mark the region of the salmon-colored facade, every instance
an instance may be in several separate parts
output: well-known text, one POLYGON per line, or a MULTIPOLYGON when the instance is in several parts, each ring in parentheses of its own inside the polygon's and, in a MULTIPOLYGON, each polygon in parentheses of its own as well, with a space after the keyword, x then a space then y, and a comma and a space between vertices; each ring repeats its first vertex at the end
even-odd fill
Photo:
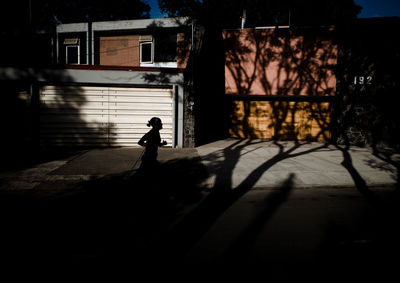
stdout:
POLYGON ((332 31, 317 32, 313 31, 294 31, 287 29, 253 29, 245 30, 224 31, 223 36, 225 44, 225 94, 233 99, 231 117, 232 124, 230 130, 231 136, 243 138, 265 138, 311 140, 326 140, 330 138, 331 105, 328 98, 335 96, 336 86, 336 79, 334 71, 337 61, 337 46, 332 35, 332 31), (310 99, 319 97, 318 103, 310 99))

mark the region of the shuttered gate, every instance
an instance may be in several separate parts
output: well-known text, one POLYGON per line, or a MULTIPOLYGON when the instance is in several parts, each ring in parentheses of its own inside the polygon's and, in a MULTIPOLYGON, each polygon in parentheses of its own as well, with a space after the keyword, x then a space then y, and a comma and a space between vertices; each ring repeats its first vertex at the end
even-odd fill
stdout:
POLYGON ((42 145, 101 146, 136 146, 138 141, 149 129, 146 125, 149 119, 154 116, 160 117, 163 122, 163 128, 160 133, 162 139, 167 141, 170 146, 173 141, 173 93, 171 88, 127 88, 84 86, 43 86, 40 92, 40 138, 42 145))

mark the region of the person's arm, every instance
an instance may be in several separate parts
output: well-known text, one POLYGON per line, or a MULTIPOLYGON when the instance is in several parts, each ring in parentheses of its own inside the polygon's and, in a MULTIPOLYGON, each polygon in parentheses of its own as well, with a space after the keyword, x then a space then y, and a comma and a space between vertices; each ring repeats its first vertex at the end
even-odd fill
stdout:
POLYGON ((147 136, 147 134, 145 134, 138 142, 138 144, 142 146, 146 146, 147 136))
POLYGON ((159 144, 159 146, 163 146, 168 144, 167 143, 165 140, 159 144))

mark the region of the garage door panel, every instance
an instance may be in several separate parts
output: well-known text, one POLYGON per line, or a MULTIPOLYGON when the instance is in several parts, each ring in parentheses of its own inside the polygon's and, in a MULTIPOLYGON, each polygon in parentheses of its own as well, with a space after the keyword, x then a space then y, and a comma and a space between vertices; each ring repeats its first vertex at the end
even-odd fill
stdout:
POLYGON ((86 112, 86 110, 103 110, 108 111, 109 107, 107 102, 98 102, 86 103, 83 105, 79 105, 75 103, 62 104, 55 102, 51 102, 53 103, 45 103, 47 104, 42 103, 40 106, 40 110, 43 111, 47 111, 58 110, 62 111, 67 110, 77 113, 86 112))
POLYGON ((86 129, 90 130, 97 129, 101 128, 108 129, 108 123, 93 123, 89 124, 83 123, 72 123, 64 122, 62 123, 42 123, 41 125, 41 129, 44 130, 48 129, 49 130, 59 130, 64 129, 68 130, 68 129, 72 130, 77 129, 86 129))
POLYGON ((138 97, 129 96, 125 97, 120 97, 114 98, 116 97, 111 96, 109 100, 110 103, 150 103, 155 105, 164 104, 172 104, 171 102, 171 98, 167 97, 142 97, 144 96, 138 97))
POLYGON ((49 104, 57 104, 61 105, 63 104, 76 103, 74 104, 79 105, 86 104, 92 102, 96 103, 97 102, 108 102, 108 100, 107 96, 88 96, 78 95, 74 97, 75 96, 62 96, 58 95, 54 94, 56 95, 42 95, 41 97, 42 103, 49 104))
MULTIPOLYGON (((143 134, 149 131, 152 128, 146 127, 138 127, 140 126, 134 127, 130 127, 130 125, 122 124, 113 124, 111 128, 113 133, 143 133, 143 134)), ((163 129, 160 131, 160 135, 167 133, 172 133, 172 125, 163 125, 163 129)))
POLYGON ((112 87, 109 91, 110 95, 129 95, 133 94, 142 95, 154 95, 159 96, 163 94, 171 94, 172 92, 172 88, 136 88, 116 87, 112 87))
MULTIPOLYGON (((138 124, 143 123, 143 125, 146 125, 152 116, 152 115, 141 117, 132 117, 132 115, 116 115, 113 114, 109 115, 109 122, 118 124, 119 123, 134 123, 138 124)), ((172 118, 171 118, 167 116, 157 116, 162 120, 163 124, 172 124, 172 118)))
POLYGON ((46 109, 46 114, 44 115, 64 116, 65 115, 73 115, 82 117, 94 115, 108 115, 108 110, 106 109, 85 109, 85 115, 82 115, 75 110, 76 109, 64 108, 59 109, 55 108, 49 108, 51 109, 46 109))
MULTIPOLYGON (((109 132, 109 136, 115 138, 123 138, 121 139, 128 138, 134 138, 139 139, 143 137, 147 132, 148 131, 138 132, 133 132, 135 133, 129 132, 120 131, 116 132, 113 131, 109 132)), ((172 139, 172 132, 162 132, 164 133, 160 133, 161 139, 164 140, 168 139, 172 139)))
POLYGON ((116 110, 110 110, 109 113, 112 116, 116 116, 114 115, 121 116, 128 116, 132 117, 132 116, 136 117, 141 116, 149 117, 148 120, 150 120, 150 118, 155 116, 160 117, 167 117, 171 116, 171 112, 169 111, 164 111, 144 110, 120 110, 114 109, 116 110))
POLYGON ((51 127, 48 125, 46 125, 41 128, 41 134, 43 135, 50 136, 54 134, 55 135, 73 135, 77 134, 82 135, 90 134, 91 135, 104 134, 108 134, 108 127, 89 128, 83 127, 51 127))
POLYGON ((109 109, 112 110, 118 109, 119 110, 142 110, 140 111, 148 110, 167 111, 171 111, 172 107, 171 103, 155 104, 157 103, 132 103, 126 102, 128 103, 123 103, 117 102, 119 103, 110 103, 109 105, 109 109))
MULTIPOLYGON (((138 146, 138 143, 139 139, 131 138, 118 138, 110 140, 110 144, 112 145, 125 146, 138 146)), ((167 141, 167 146, 171 146, 172 142, 172 139, 162 139, 167 141)))
MULTIPOLYGON (((115 138, 126 139, 130 139, 135 138, 133 139, 138 139, 138 140, 143 137, 144 134, 146 134, 146 132, 140 133, 125 133, 124 136, 122 136, 118 133, 112 133, 114 132, 110 133, 110 137, 115 138)), ((161 138, 162 140, 171 139, 172 137, 171 133, 160 133, 161 138)), ((90 136, 89 134, 88 136, 90 136)))
POLYGON ((47 114, 45 115, 41 115, 40 120, 41 123, 78 123, 84 124, 101 123, 107 123, 109 120, 108 115, 95 114, 91 115, 92 114, 78 115, 61 115, 63 114, 55 115, 47 114))
POLYGON ((46 86, 41 89, 40 97, 41 103, 40 111, 41 135, 42 141, 50 144, 85 145, 100 145, 137 146, 138 140, 151 129, 146 126, 151 117, 157 116, 161 118, 165 128, 160 132, 162 139, 167 141, 171 146, 173 138, 173 94, 172 89, 164 88, 137 88, 82 86, 46 86))

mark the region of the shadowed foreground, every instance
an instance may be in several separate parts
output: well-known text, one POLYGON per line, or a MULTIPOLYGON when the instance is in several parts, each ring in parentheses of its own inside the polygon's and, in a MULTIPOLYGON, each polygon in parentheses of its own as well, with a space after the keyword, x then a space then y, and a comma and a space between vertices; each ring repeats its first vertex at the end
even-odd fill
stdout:
MULTIPOLYGON (((203 266, 216 267, 232 275, 251 269, 263 272, 263 278, 277 280, 305 278, 336 282, 346 274, 357 280, 374 276, 378 279, 395 274, 396 256, 400 250, 397 227, 399 218, 398 191, 386 188, 371 188, 360 170, 360 156, 344 147, 335 148, 322 144, 312 146, 306 143, 285 144, 281 143, 265 144, 255 141, 227 141, 225 146, 199 149, 202 157, 180 158, 162 162, 158 168, 148 171, 130 171, 98 177, 86 182, 47 180, 31 190, 0 190, 0 215, 2 226, 0 240, 2 267, 31 268, 40 273, 50 269, 72 270, 76 268, 103 270, 119 269, 130 272, 139 272, 151 268, 155 273, 164 268, 183 271, 187 269, 203 270, 203 266), (324 171, 333 163, 353 181, 353 187, 296 187, 306 165, 324 171), (273 187, 263 188, 255 187, 262 178, 276 176, 282 180, 273 187), (209 174, 215 174, 214 183, 210 189, 209 174), (321 157, 330 156, 322 163, 321 157), (328 164, 322 170, 319 164, 328 164), (243 166, 246 159, 250 162, 243 166)), ((376 160, 362 159, 364 165, 382 170, 376 160)), ((54 172, 66 172, 74 166, 72 162, 54 172)), ((81 166, 82 158, 73 159, 81 166)))
POLYGON ((183 211, 202 198, 200 183, 208 176, 205 169, 196 158, 174 160, 162 163, 158 169, 151 172, 135 171, 111 175, 91 181, 77 183, 62 181, 46 182, 32 190, 17 191, 17 190, 0 191, 0 215, 2 224, 1 243, 1 261, 8 266, 41 267, 90 266, 94 267, 107 266, 130 266, 135 268, 151 261, 154 251, 153 246, 159 239, 167 227, 177 219, 183 211))

